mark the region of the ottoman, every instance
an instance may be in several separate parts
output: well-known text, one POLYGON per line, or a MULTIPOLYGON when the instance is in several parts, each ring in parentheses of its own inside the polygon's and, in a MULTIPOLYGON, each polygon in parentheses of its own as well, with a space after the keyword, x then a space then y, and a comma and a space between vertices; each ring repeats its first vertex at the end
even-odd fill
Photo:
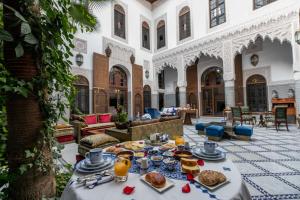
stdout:
POLYGON ((199 135, 205 135, 205 128, 210 124, 206 123, 197 123, 195 126, 195 128, 198 132, 199 135))
POLYGON ((90 149, 97 148, 103 148, 114 145, 120 142, 119 141, 119 140, 113 137, 106 134, 99 134, 95 135, 92 135, 85 137, 82 139, 80 141, 78 148, 78 153, 83 156, 85 156, 86 152, 89 152, 90 149))
POLYGON ((209 140, 220 141, 222 138, 224 134, 224 127, 222 126, 215 125, 211 125, 206 128, 205 127, 206 136, 207 136, 209 140))
POLYGON ((237 139, 244 140, 250 140, 250 139, 253 134, 253 128, 248 126, 236 126, 234 129, 235 134, 237 139))

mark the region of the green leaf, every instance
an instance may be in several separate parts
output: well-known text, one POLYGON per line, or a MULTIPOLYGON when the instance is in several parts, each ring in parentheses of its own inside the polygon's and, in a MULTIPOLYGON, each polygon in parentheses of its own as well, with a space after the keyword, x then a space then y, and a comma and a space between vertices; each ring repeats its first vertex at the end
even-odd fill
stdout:
POLYGON ((25 152, 26 156, 25 154, 26 158, 29 158, 34 157, 35 154, 33 153, 29 150, 25 150, 25 152))
POLYGON ((73 20, 77 23, 82 24, 90 28, 95 29, 97 24, 97 22, 96 17, 89 13, 89 11, 84 5, 78 4, 72 4, 70 8, 69 9, 70 16, 71 16, 73 20))
POLYGON ((31 28, 29 24, 25 22, 22 22, 21 25, 21 35, 25 35, 31 33, 31 28))
POLYGON ((4 41, 8 41, 9 42, 13 41, 13 38, 11 34, 7 31, 3 29, 0 29, 0 40, 4 41))
POLYGON ((20 43, 16 46, 15 51, 17 59, 18 58, 24 55, 24 51, 23 47, 21 43, 20 43))
POLYGON ((22 164, 19 168, 21 174, 23 174, 27 171, 27 167, 26 164, 22 164))
POLYGON ((25 35, 24 40, 26 42, 33 45, 38 43, 38 41, 34 35, 30 33, 30 34, 25 35))

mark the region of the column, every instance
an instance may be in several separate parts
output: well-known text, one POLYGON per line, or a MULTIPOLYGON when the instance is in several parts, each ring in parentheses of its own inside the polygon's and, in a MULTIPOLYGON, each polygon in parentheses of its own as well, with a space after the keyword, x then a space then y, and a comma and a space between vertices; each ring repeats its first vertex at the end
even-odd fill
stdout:
POLYGON ((230 107, 235 106, 235 95, 234 82, 235 78, 234 63, 234 55, 232 45, 232 41, 230 40, 223 42, 223 77, 225 84, 225 106, 228 107, 226 106, 230 107))
POLYGON ((158 72, 154 69, 153 83, 152 86, 153 84, 153 89, 151 91, 151 104, 152 108, 157 108, 158 110, 159 106, 159 101, 158 86, 158 72))
POLYGON ((178 76, 177 85, 179 88, 179 93, 180 107, 182 107, 186 106, 186 89, 187 85, 186 78, 186 69, 184 60, 182 56, 178 56, 177 58, 178 62, 177 67, 178 76))
POLYGON ((180 107, 182 107, 186 106, 186 85, 184 86, 179 86, 179 95, 180 103, 180 107))
POLYGON ((225 81, 225 106, 231 107, 235 106, 235 93, 234 84, 234 80, 229 80, 225 81))
MULTIPOLYGON (((295 104, 297 114, 300 114, 300 45, 296 43, 294 37, 293 37, 292 41, 293 59, 293 71, 295 83, 295 96, 296 106, 295 104)), ((297 22, 296 21, 293 25, 293 33, 295 33, 298 29, 299 31, 299 23, 297 22)))

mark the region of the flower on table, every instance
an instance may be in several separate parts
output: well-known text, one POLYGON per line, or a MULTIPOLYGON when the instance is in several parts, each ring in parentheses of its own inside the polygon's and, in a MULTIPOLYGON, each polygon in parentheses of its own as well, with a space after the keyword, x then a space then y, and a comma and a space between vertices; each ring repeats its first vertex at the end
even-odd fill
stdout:
POLYGON ((135 188, 135 187, 126 186, 123 190, 123 193, 129 195, 133 193, 135 188))

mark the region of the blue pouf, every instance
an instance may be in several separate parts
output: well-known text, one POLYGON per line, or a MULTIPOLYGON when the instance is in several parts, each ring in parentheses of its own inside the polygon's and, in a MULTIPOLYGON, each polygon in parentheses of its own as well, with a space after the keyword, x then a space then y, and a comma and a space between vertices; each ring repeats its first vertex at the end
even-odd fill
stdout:
POLYGON ((212 125, 208 126, 205 130, 206 132, 206 134, 208 137, 208 139, 213 140, 221 140, 224 134, 224 127, 216 125, 212 125))
POLYGON ((236 135, 238 139, 245 140, 249 140, 253 134, 253 128, 248 126, 236 126, 234 129, 236 135))
POLYGON ((204 129, 205 131, 205 129, 208 125, 208 123, 198 123, 195 125, 195 129, 199 131, 197 132, 201 135, 205 135, 204 129))

